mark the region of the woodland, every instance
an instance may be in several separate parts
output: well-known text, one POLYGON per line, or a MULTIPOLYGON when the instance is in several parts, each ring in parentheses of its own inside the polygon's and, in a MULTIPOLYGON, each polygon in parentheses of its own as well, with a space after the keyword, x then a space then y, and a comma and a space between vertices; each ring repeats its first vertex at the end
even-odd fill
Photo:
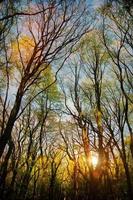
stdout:
POLYGON ((1 0, 0 3, 0 200, 133 200, 133 78, 133 4, 132 0, 110 0, 106 1, 78 0, 1 0))

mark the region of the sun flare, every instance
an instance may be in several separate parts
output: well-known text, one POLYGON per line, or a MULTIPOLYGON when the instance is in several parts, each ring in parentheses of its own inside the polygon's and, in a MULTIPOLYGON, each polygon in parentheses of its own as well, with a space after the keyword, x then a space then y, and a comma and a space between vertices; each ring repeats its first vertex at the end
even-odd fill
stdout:
POLYGON ((96 155, 92 155, 91 158, 91 162, 94 168, 95 167, 96 167, 98 163, 98 155, 94 154, 96 155))

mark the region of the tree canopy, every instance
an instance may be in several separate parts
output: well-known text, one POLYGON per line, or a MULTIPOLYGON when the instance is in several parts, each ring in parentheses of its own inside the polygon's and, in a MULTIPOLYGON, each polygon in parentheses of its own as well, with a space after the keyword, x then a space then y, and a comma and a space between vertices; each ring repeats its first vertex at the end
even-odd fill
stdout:
POLYGON ((56 0, 48 0, 44 1, 38 0, 15 1, 9 0, 0 1, 0 200, 7 200, 126 200, 133 200, 133 194, 133 91, 133 61, 133 6, 132 1, 128 1, 122 0, 101 2, 97 5, 88 0, 56 0))

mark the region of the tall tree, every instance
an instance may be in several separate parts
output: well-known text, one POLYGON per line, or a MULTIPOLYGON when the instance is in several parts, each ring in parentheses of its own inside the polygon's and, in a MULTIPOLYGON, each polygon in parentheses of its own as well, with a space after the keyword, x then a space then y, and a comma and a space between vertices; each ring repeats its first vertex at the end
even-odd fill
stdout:
MULTIPOLYGON (((56 72, 56 76, 59 70, 71 52, 73 46, 79 39, 88 29, 89 25, 86 26, 86 22, 83 22, 83 15, 85 15, 85 7, 82 5, 80 9, 81 2, 70 2, 65 1, 61 2, 49 2, 45 4, 36 4, 35 9, 37 10, 37 14, 34 16, 25 16, 21 22, 17 18, 16 31, 17 35, 16 38, 18 46, 19 58, 21 62, 19 85, 17 91, 15 100, 5 127, 5 129, 0 139, 0 156, 2 156, 6 145, 8 141, 11 137, 11 133, 18 114, 20 110, 21 102, 22 104, 22 99, 27 90, 35 83, 38 78, 40 78, 40 73, 48 68, 49 64, 55 60, 53 59, 58 59, 62 57, 62 62, 56 72), (27 34, 29 34, 33 41, 33 45, 31 47, 31 53, 26 63, 23 56, 23 50, 20 45, 20 23, 22 26, 22 22, 26 24, 26 28, 27 34)), ((9 57, 7 61, 9 63, 9 57)), ((52 82, 48 87, 52 84, 52 82)))

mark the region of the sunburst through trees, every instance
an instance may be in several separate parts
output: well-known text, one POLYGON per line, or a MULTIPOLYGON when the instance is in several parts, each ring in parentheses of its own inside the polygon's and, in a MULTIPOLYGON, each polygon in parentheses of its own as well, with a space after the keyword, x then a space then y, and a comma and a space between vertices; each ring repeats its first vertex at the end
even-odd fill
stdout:
POLYGON ((121 0, 104 2, 100 0, 97 6, 92 0, 32 0, 20 1, 4 0, 0 2, 0 200, 133 200, 133 134, 132 130, 133 120, 133 69, 132 65, 133 57, 133 6, 132 2, 121 0))

